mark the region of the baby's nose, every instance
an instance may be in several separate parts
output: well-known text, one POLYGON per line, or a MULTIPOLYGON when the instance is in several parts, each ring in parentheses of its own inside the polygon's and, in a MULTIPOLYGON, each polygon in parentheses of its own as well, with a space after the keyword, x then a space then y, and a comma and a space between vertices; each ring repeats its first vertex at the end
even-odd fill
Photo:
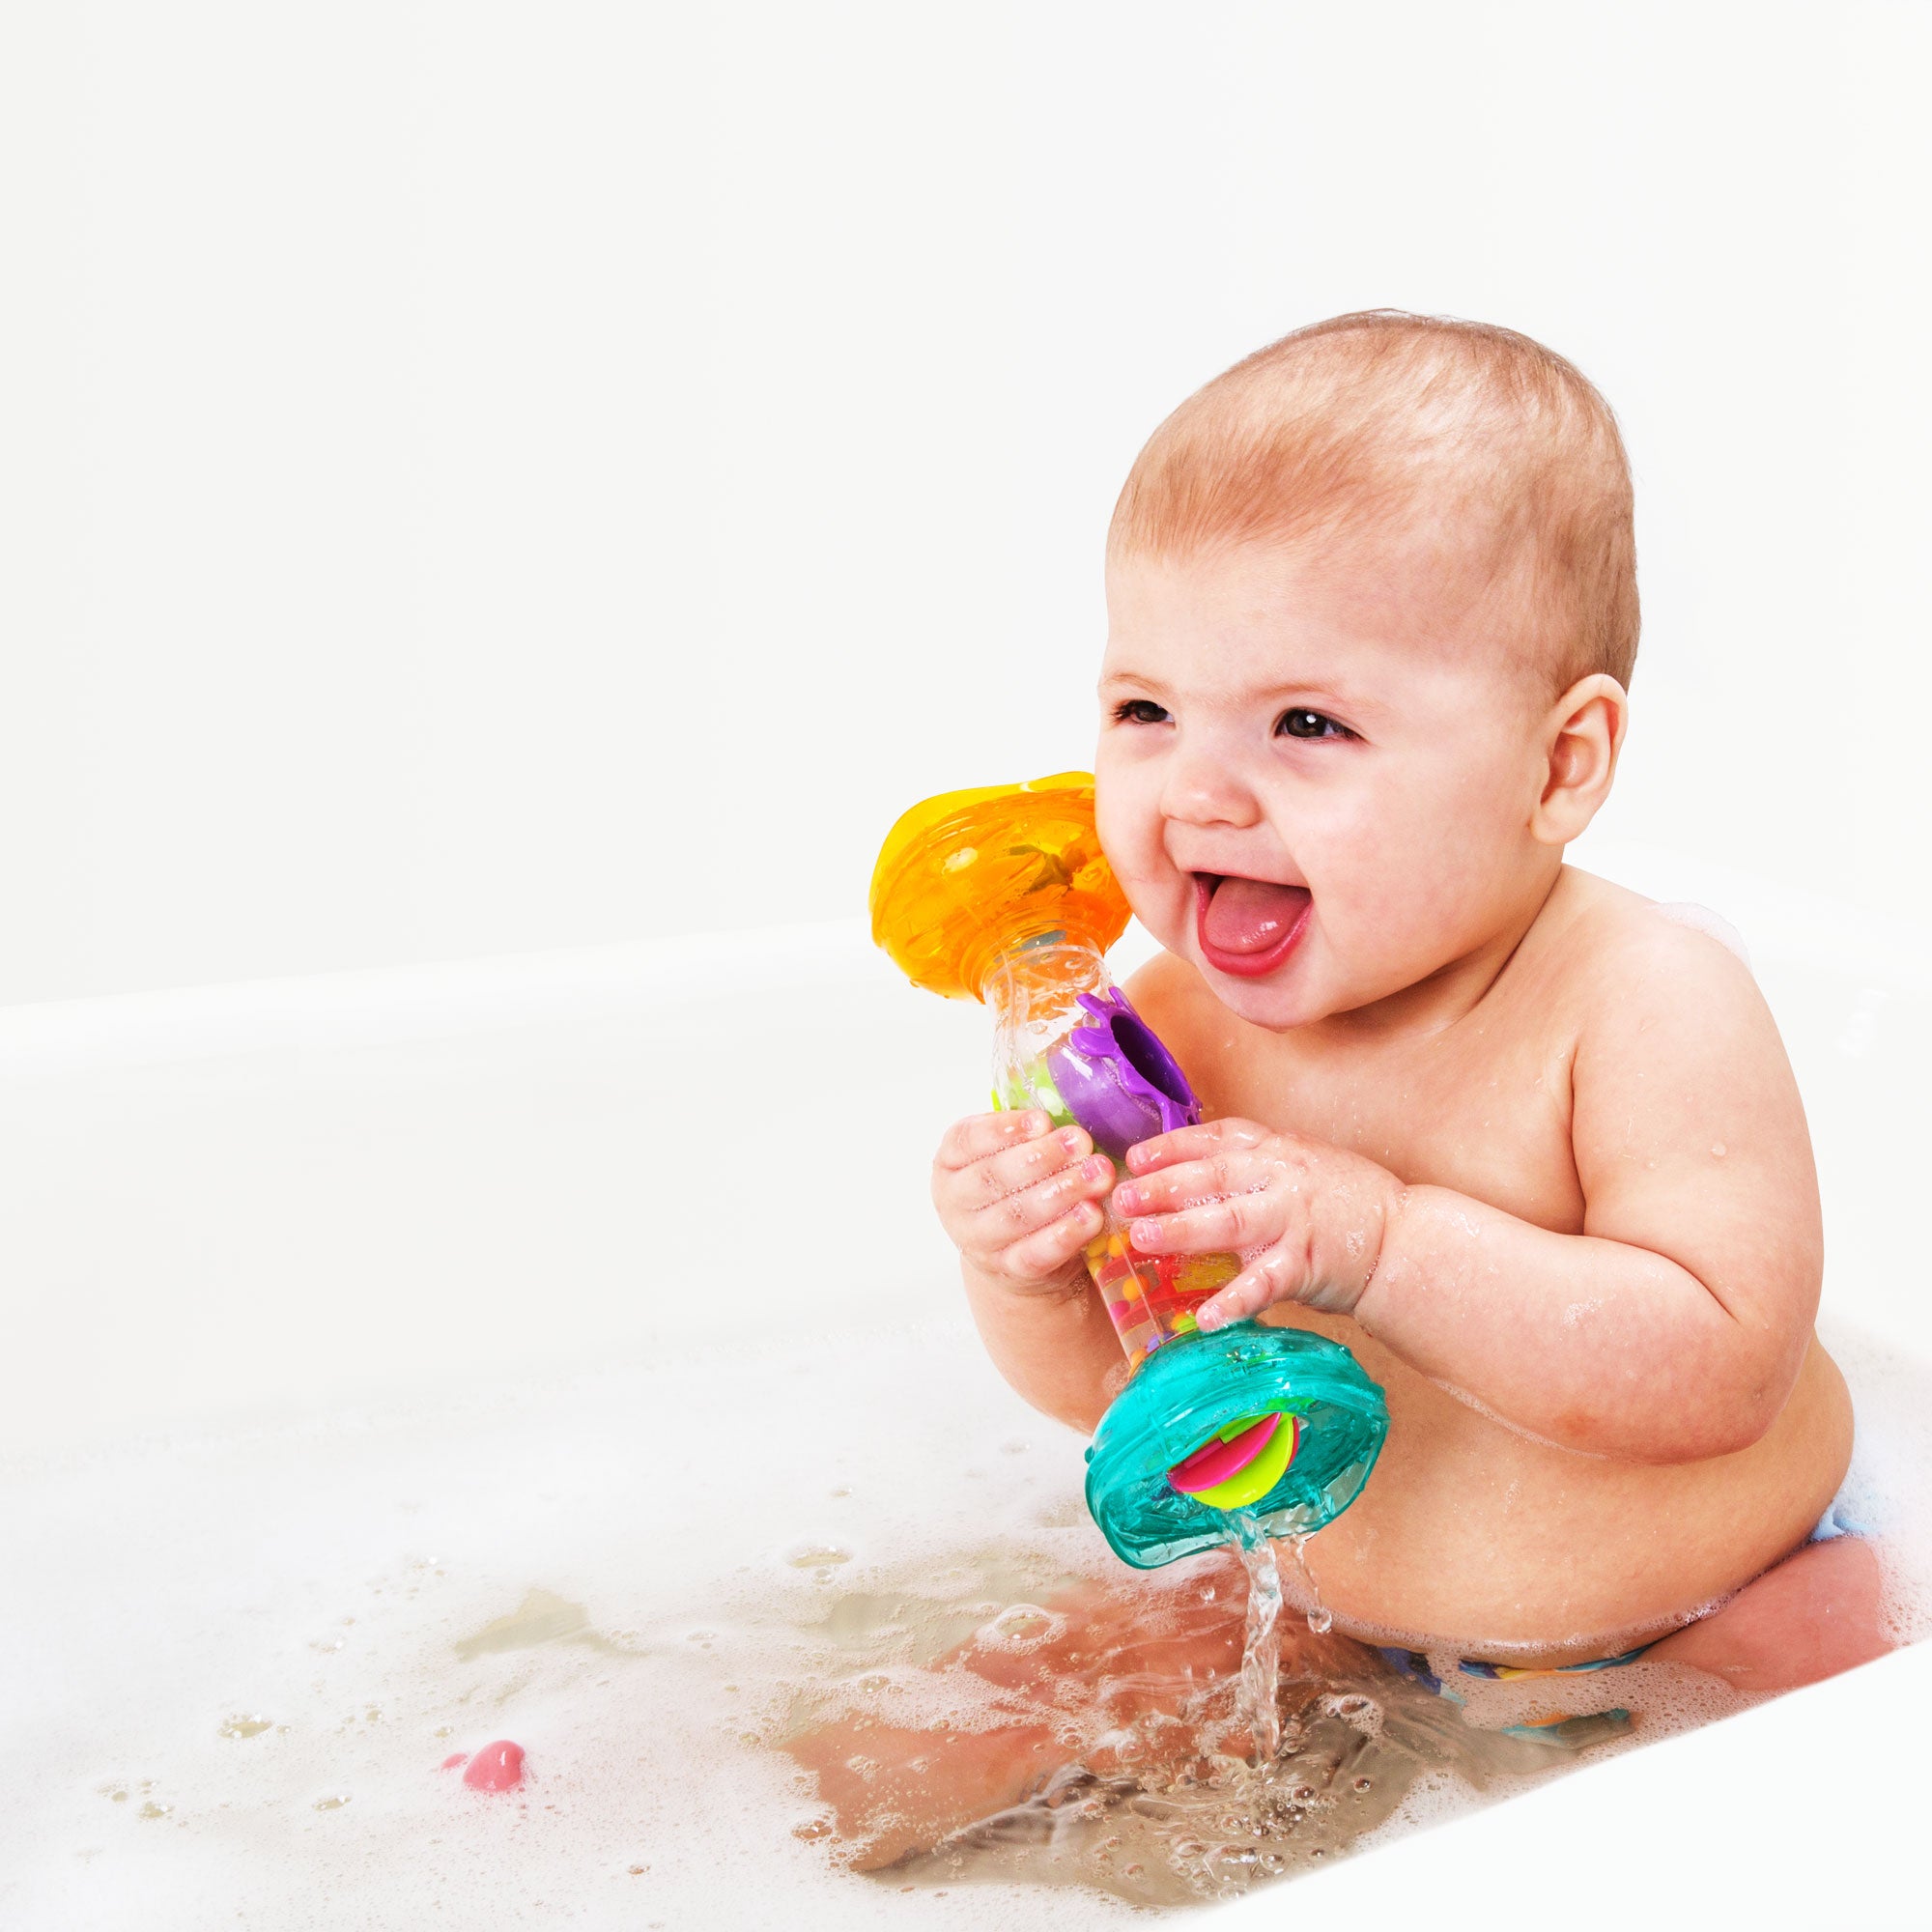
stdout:
POLYGON ((1161 810, 1165 818, 1194 827, 1223 826, 1247 829, 1260 822, 1262 815, 1258 799, 1228 760, 1199 753, 1181 753, 1176 759, 1162 793, 1161 810))

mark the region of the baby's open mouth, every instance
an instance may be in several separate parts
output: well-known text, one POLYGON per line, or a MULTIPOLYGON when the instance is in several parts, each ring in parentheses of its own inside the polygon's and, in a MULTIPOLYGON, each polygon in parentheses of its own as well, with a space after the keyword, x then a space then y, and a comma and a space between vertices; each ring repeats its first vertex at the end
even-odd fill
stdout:
POLYGON ((1230 875, 1196 873, 1197 937, 1203 955, 1216 970, 1241 977, 1261 977, 1282 965, 1304 931, 1313 899, 1307 887, 1230 875))

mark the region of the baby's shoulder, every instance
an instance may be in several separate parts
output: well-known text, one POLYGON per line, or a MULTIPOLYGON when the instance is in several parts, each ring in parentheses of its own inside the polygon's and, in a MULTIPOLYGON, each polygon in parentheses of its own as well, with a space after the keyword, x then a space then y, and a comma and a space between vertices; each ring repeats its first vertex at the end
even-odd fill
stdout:
POLYGON ((1567 867, 1539 925, 1545 926, 1541 972, 1561 990, 1560 999, 1586 1031, 1647 1032, 1662 1024, 1673 1034, 1683 1027, 1707 1025, 1727 1013, 1760 1012, 1763 1006, 1741 937, 1719 915, 1702 906, 1660 902, 1573 867, 1567 867))

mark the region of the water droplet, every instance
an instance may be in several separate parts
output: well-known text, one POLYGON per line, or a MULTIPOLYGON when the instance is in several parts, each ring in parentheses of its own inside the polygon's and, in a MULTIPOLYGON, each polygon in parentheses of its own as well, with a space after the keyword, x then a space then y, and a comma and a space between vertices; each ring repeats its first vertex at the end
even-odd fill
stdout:
POLYGON ((157 1802, 151 1799, 144 1802, 136 1814, 143 1819, 157 1819, 169 1815, 175 1807, 170 1804, 157 1802))
POLYGON ((347 1805, 351 1801, 351 1794, 336 1794, 316 1801, 313 1807, 318 1811, 327 1811, 347 1805))
POLYGON ((219 1727, 218 1735, 225 1739, 243 1739, 257 1736, 272 1727, 272 1720, 256 1714, 241 1714, 229 1717, 219 1727))
POLYGON ((1723 1158, 1727 1152, 1726 1145, 1720 1141, 1713 1144, 1711 1151, 1715 1157, 1723 1158))

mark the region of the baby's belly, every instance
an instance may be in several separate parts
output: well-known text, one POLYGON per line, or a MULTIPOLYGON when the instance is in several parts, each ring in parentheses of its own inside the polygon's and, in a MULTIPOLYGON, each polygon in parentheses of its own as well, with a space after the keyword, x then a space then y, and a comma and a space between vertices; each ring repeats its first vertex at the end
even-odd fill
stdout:
POLYGON ((1447 1394, 1366 1337, 1351 1321, 1293 1310, 1291 1321, 1345 1343, 1387 1392, 1392 1428, 1372 1480, 1352 1508, 1307 1544, 1304 1560, 1317 1593, 1341 1626, 1361 1636, 1463 1649, 1463 1655, 1558 1662, 1610 1654, 1662 1633, 1732 1592, 1803 1542, 1836 1492, 1850 1460, 1851 1407, 1843 1378, 1814 1338, 1786 1408, 1761 1441, 1735 1454, 1689 1464, 1643 1465, 1577 1455, 1523 1437, 1447 1394))

